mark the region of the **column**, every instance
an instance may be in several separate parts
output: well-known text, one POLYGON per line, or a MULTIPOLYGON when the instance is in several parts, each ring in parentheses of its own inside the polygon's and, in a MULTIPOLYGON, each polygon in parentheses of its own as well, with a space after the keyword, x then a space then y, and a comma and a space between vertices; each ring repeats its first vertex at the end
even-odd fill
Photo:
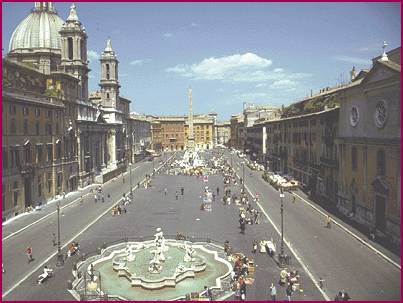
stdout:
POLYGON ((113 167, 111 168, 116 168, 117 164, 116 157, 116 130, 111 130, 110 132, 108 145, 110 154, 110 160, 108 164, 109 164, 113 167))

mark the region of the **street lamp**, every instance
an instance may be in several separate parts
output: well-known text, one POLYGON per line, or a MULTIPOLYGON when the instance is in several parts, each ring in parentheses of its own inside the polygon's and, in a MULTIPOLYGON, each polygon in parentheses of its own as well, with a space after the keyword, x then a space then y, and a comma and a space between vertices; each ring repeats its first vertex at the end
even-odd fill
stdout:
POLYGON ((58 249, 56 266, 60 267, 64 265, 64 257, 61 251, 60 238, 60 203, 58 200, 57 205, 57 215, 58 233, 58 249))
POLYGON ((284 249, 283 224, 283 214, 284 210, 283 201, 284 196, 282 187, 280 187, 280 191, 281 209, 281 242, 279 259, 280 267, 285 267, 285 260, 284 249))
POLYGON ((245 172, 244 165, 245 167, 244 162, 242 162, 242 166, 243 174, 242 172, 243 176, 242 181, 243 189, 243 193, 245 193, 245 174, 244 174, 245 172))
POLYGON ((130 177, 130 194, 132 197, 132 163, 129 163, 130 177))

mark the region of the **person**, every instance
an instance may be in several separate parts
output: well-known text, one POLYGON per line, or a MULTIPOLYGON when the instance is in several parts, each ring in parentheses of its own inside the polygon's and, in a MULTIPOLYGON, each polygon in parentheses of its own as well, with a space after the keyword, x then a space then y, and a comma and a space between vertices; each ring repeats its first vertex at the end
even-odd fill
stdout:
POLYGON ((208 301, 213 301, 213 295, 211 289, 206 286, 204 286, 205 293, 206 297, 210 300, 208 301))
POLYGON ((167 188, 164 188, 164 193, 166 197, 167 194, 167 188))
POLYGON ((52 275, 53 271, 52 269, 47 267, 47 265, 45 265, 44 268, 43 274, 39 275, 38 279, 38 283, 42 283, 45 280, 52 275))
POLYGON ((105 202, 104 195, 103 193, 101 199, 102 203, 104 203, 105 202))
POLYGON ((243 235, 245 232, 246 223, 245 218, 241 218, 240 220, 240 224, 241 232, 243 235))
POLYGON ((178 192, 177 190, 175 194, 176 200, 178 200, 178 192))
POLYGON ((331 227, 332 220, 330 216, 328 215, 326 219, 326 227, 330 229, 331 227))
POLYGON ((181 187, 181 194, 183 197, 184 193, 184 189, 185 188, 181 187))
POLYGON ((336 296, 335 295, 334 301, 342 301, 342 293, 340 290, 336 296))
POLYGON ((56 246, 57 244, 56 240, 56 236, 55 233, 52 233, 52 240, 53 246, 56 246))
POLYGON ((270 289, 270 293, 271 301, 276 301, 276 295, 277 293, 276 288, 274 284, 275 283, 271 283, 270 289))
POLYGON ((295 203, 296 199, 295 195, 293 195, 293 201, 291 202, 295 203))
POLYGON ((219 196, 219 187, 217 187, 216 192, 217 192, 217 196, 219 196))
POLYGON ((228 240, 226 240, 224 244, 224 251, 228 257, 230 254, 230 249, 231 251, 230 245, 228 240))
POLYGON ((253 243, 252 247, 253 246, 252 252, 255 254, 257 252, 258 244, 257 240, 254 240, 253 243))
POLYGON ((292 287, 291 283, 288 283, 288 285, 286 289, 286 294, 288 302, 289 301, 291 301, 291 297, 292 293, 293 289, 292 291, 292 287))
POLYGON ((245 301, 246 299, 246 285, 245 281, 242 277, 241 275, 240 281, 241 279, 240 284, 240 295, 241 301, 245 301))
POLYGON ((29 246, 28 248, 27 246, 26 253, 28 259, 28 263, 31 263, 29 262, 34 261, 33 254, 33 252, 32 247, 29 246))
POLYGON ((347 292, 343 289, 341 292, 341 301, 349 301, 351 299, 347 292))
POLYGON ((97 194, 95 194, 94 197, 94 202, 97 203, 97 194))

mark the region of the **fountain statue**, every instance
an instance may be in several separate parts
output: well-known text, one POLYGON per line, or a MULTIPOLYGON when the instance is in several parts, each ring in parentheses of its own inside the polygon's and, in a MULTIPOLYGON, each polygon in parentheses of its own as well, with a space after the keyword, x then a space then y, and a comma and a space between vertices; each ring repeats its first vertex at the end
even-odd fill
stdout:
POLYGON ((185 242, 185 249, 184 262, 189 262, 194 261, 194 257, 196 252, 195 250, 192 246, 192 244, 188 245, 185 242))
POLYGON ((153 273, 160 273, 162 270, 162 265, 160 264, 161 262, 159 260, 158 254, 156 250, 154 250, 154 256, 152 260, 150 261, 148 269, 148 272, 153 273))
POLYGON ((127 245, 125 253, 126 253, 126 258, 127 262, 133 262, 135 259, 135 251, 138 249, 132 245, 127 245))
POLYGON ((154 243, 156 246, 157 248, 159 245, 163 253, 168 251, 168 247, 166 245, 166 240, 163 235, 163 232, 161 228, 157 228, 156 230, 157 232, 158 233, 154 234, 155 240, 154 238, 154 243))

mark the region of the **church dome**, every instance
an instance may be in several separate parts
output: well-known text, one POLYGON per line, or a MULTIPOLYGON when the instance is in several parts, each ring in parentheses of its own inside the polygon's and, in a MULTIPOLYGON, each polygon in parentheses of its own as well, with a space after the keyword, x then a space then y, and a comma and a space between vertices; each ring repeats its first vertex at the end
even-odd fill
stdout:
POLYGON ((35 2, 35 7, 31 12, 17 27, 14 31, 11 37, 9 47, 9 52, 21 49, 39 49, 43 48, 50 49, 61 49, 61 40, 59 32, 64 22, 58 15, 51 2, 35 2))

